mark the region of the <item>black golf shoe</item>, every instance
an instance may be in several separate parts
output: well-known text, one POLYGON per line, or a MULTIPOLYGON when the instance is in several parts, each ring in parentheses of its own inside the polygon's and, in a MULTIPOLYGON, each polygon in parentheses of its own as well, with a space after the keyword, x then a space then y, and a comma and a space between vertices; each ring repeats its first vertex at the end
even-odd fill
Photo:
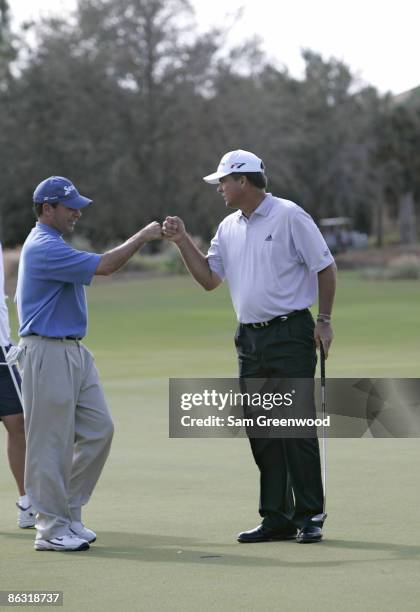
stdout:
POLYGON ((290 540, 296 538, 296 529, 284 530, 273 530, 263 526, 264 525, 260 525, 251 530, 239 533, 236 540, 241 543, 252 543, 274 541, 290 540))
POLYGON ((323 537, 322 532, 322 528, 318 526, 307 526, 300 529, 296 537, 296 541, 299 543, 313 543, 321 541, 322 537, 323 537))

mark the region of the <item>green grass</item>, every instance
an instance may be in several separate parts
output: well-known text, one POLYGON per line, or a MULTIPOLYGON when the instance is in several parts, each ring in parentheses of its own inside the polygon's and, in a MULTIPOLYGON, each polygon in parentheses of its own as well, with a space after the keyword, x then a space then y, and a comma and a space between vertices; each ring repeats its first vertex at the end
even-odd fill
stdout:
MULTIPOLYGON (((325 542, 315 546, 300 546, 293 542, 241 545, 235 543, 235 532, 257 525, 258 477, 246 440, 169 440, 167 432, 167 380, 169 376, 235 376, 236 364, 232 339, 235 322, 226 288, 206 295, 187 277, 95 283, 88 291, 90 322, 87 344, 95 354, 116 424, 116 436, 111 455, 94 496, 85 512, 86 523, 98 531, 98 542, 85 554, 38 553, 32 550, 33 532, 15 530, 14 487, 4 461, 0 476, 1 515, 0 544, 0 589, 63 589, 66 610, 112 610, 171 611, 222 610, 284 611, 418 611, 419 595, 420 545, 418 535, 420 494, 416 483, 420 454, 418 440, 330 440, 328 446, 328 517, 325 542)), ((336 338, 327 367, 330 376, 418 377, 420 361, 420 330, 419 326, 420 282, 362 282, 355 273, 342 273, 340 279, 334 319, 336 338)))

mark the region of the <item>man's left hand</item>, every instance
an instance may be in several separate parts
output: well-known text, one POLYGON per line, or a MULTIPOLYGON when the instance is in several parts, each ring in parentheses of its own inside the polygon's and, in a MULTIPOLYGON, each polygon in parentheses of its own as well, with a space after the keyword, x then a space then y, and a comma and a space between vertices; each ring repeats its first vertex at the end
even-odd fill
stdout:
POLYGON ((314 331, 314 336, 317 348, 320 349, 320 343, 321 341, 324 349, 325 357, 326 358, 328 357, 329 349, 334 338, 334 334, 330 323, 317 322, 314 331))

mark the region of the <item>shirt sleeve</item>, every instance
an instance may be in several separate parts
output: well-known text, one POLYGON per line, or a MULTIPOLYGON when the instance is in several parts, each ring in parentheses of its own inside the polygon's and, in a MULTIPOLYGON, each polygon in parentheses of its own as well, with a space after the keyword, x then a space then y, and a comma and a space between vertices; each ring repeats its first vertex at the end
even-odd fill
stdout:
POLYGON ((291 230, 294 246, 299 260, 307 266, 311 272, 317 273, 327 267, 335 261, 319 229, 309 214, 305 212, 302 208, 298 207, 294 213, 291 220, 291 230))
POLYGON ((72 283, 79 283, 85 285, 90 285, 95 272, 101 258, 101 255, 78 250, 74 249, 63 240, 58 241, 47 250, 45 256, 45 274, 44 279, 72 283))
POLYGON ((211 271, 215 273, 221 280, 225 280, 225 272, 224 268, 223 261, 220 250, 220 225, 217 231, 211 242, 207 255, 207 260, 211 271))

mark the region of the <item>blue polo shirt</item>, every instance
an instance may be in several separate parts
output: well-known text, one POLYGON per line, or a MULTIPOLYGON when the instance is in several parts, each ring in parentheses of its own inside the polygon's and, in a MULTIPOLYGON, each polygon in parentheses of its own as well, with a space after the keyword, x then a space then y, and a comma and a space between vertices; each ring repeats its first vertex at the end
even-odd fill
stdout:
POLYGON ((90 284, 102 255, 76 250, 66 243, 58 231, 44 224, 37 222, 25 241, 20 258, 16 296, 17 307, 20 324, 19 335, 24 336, 34 333, 44 336, 55 337, 73 336, 78 337, 85 337, 87 326, 87 306, 84 285, 90 284))

